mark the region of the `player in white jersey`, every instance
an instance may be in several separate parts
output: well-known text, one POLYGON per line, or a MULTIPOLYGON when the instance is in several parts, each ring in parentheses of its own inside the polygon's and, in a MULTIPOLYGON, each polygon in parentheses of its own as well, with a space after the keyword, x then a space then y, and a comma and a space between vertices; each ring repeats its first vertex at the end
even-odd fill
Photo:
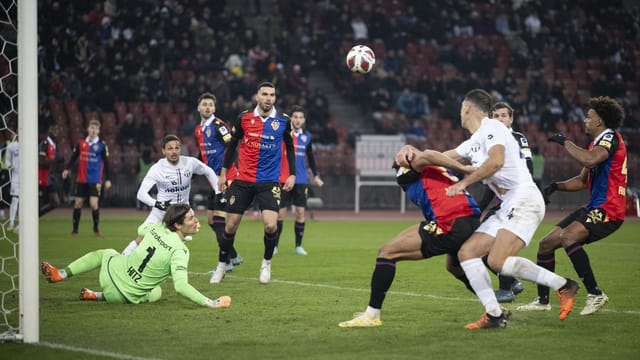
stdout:
MULTIPOLYGON (((211 187, 215 192, 219 193, 217 176, 213 170, 195 157, 181 156, 181 140, 175 135, 168 135, 163 138, 162 152, 165 157, 157 161, 148 171, 141 184, 137 193, 137 200, 153 208, 144 223, 160 223, 169 205, 180 203, 189 204, 191 181, 194 174, 206 176, 211 187), (157 189, 156 199, 150 196, 149 192, 155 185, 157 189)), ((139 236, 131 242, 123 252, 124 255, 132 252, 143 239, 139 236)))
MULTIPOLYGON (((575 281, 562 277, 539 266, 527 259, 515 255, 529 243, 537 227, 544 217, 545 207, 542 195, 530 176, 524 159, 520 157, 519 147, 510 130, 497 120, 488 118, 492 103, 491 97, 485 90, 475 89, 466 94, 461 106, 461 125, 473 135, 469 139, 445 154, 457 160, 467 160, 478 169, 447 189, 447 196, 454 196, 465 191, 466 187, 480 180, 489 186, 502 201, 500 209, 491 217, 485 221, 463 245, 458 253, 461 265, 472 287, 485 309, 485 314, 476 322, 465 325, 466 329, 495 328, 505 328, 511 312, 500 307, 493 290, 489 274, 481 258, 488 253, 488 265, 496 272, 541 284, 557 290, 560 301, 560 320, 564 320, 573 308, 575 295, 579 286, 575 281)), ((410 166, 411 161, 422 153, 409 152, 398 154, 397 160, 401 166, 410 166)))
POLYGON ((8 230, 17 232, 19 227, 15 226, 15 221, 18 209, 19 201, 20 184, 19 171, 19 145, 17 135, 12 142, 7 147, 6 151, 5 164, 8 169, 10 169, 10 182, 11 180, 10 193, 11 199, 10 210, 9 225, 8 230))

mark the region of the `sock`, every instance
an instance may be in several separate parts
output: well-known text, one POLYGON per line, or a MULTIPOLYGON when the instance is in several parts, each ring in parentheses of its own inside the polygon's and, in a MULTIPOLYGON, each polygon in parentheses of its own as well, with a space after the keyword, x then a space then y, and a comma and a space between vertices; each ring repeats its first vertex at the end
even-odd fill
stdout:
POLYGON ((492 287, 491 280, 485 266, 480 258, 471 258, 460 263, 470 283, 481 303, 485 308, 486 313, 493 316, 501 316, 502 310, 496 298, 492 287))
POLYGON ((511 291, 511 287, 514 282, 515 282, 515 278, 510 276, 500 274, 498 275, 499 285, 499 289, 509 291, 511 291))
POLYGON ((498 275, 498 273, 493 270, 493 269, 489 267, 488 262, 488 255, 486 255, 482 257, 482 261, 486 268, 490 271, 495 275, 498 275))
POLYGON ((505 261, 503 267, 502 272, 507 275, 516 277, 537 283, 538 284, 558 290, 559 289, 566 284, 566 279, 542 267, 537 265, 528 259, 522 257, 510 256, 505 261))
POLYGON ((284 220, 278 220, 277 223, 277 237, 275 243, 276 248, 279 244, 280 237, 282 232, 284 220))
POLYGON ((275 246, 275 241, 277 237, 277 229, 276 231, 272 233, 268 233, 265 231, 263 239, 264 244, 265 248, 264 253, 264 259, 266 260, 270 260, 272 259, 275 246))
POLYGON ((456 276, 456 279, 460 280, 465 286, 468 290, 474 294, 475 294, 475 292, 471 286, 471 285, 467 277, 464 274, 460 276, 456 276))
POLYGON ((98 209, 94 209, 93 211, 92 209, 93 227, 93 231, 95 232, 99 232, 99 224, 100 210, 98 209))
POLYGON ((230 252, 233 247, 233 244, 235 240, 235 233, 230 234, 223 230, 222 235, 222 240, 220 243, 219 262, 227 263, 230 258, 230 252))
POLYGON ((295 246, 297 247, 301 246, 302 240, 304 233, 305 226, 305 222, 295 222, 294 228, 295 238, 295 246))
POLYGON ((396 261, 391 259, 377 258, 371 281, 371 291, 369 303, 369 306, 376 309, 381 309, 383 303, 387 292, 391 285, 394 279, 396 270, 396 261))
POLYGON ((370 318, 378 318, 380 315, 381 309, 377 308, 374 308, 368 305, 365 311, 366 315, 370 318))
POLYGON ((571 261, 576 272, 585 286, 589 294, 601 295, 602 291, 598 288, 594 274, 590 265, 589 257, 581 244, 576 243, 564 249, 565 250, 571 261))
POLYGON ((103 292, 95 292, 96 296, 96 301, 104 301, 103 292))
POLYGON ((74 208, 73 211, 72 220, 73 218, 73 232, 78 232, 78 229, 81 216, 81 208, 74 208))
MULTIPOLYGON (((556 271, 555 270, 555 254, 553 253, 546 255, 538 253, 537 256, 537 265, 552 272, 556 271)), ((545 304, 549 304, 549 295, 550 291, 548 287, 538 284, 537 289, 540 303, 545 304)))
POLYGON ((64 279, 65 279, 71 276, 71 272, 66 268, 64 269, 58 269, 58 272, 60 276, 64 279))
MULTIPOLYGON (((223 237, 224 230, 225 224, 225 218, 220 216, 213 216, 213 223, 209 224, 214 232, 219 248, 219 259, 221 258, 221 254, 222 248, 221 244, 223 237)), ((232 249, 234 251, 230 251, 229 255, 227 258, 227 263, 230 263, 230 258, 237 257, 237 253, 234 257, 231 253, 236 251, 232 249)))
POLYGON ((65 268, 65 269, 70 277, 71 274, 76 275, 96 269, 101 266, 104 249, 100 249, 92 252, 90 252, 79 258, 75 260, 65 268))
POLYGON ((17 214, 19 200, 19 196, 12 196, 12 198, 10 208, 10 216, 9 225, 14 228, 15 221, 17 214))
POLYGON ((123 255, 127 255, 133 252, 138 246, 138 245, 135 239, 133 240, 132 240, 122 252, 123 255))

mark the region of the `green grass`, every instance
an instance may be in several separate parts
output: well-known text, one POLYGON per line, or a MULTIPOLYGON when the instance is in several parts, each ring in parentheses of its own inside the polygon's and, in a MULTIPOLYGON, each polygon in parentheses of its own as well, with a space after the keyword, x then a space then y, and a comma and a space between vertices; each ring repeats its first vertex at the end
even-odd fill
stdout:
MULTIPOLYGON (((581 290, 575 313, 562 323, 557 318, 557 301, 553 300, 554 309, 548 313, 515 313, 506 331, 470 331, 463 329, 464 324, 477 320, 483 311, 475 297, 445 271, 443 256, 421 262, 400 262, 393 286, 387 296, 382 315, 383 327, 367 329, 341 329, 336 325, 367 306, 371 273, 378 247, 413 222, 307 222, 304 246, 310 256, 302 257, 293 254, 293 223, 286 222, 279 254, 274 257, 271 284, 260 285, 257 278, 263 250, 261 222, 244 219, 236 238, 237 248, 246 261, 217 286, 210 286, 208 273, 216 262, 217 247, 211 230, 206 224, 191 243, 190 282, 207 296, 231 295, 234 303, 230 309, 212 310, 197 306, 176 294, 170 280, 163 285, 163 297, 158 303, 137 305, 116 305, 77 301, 81 287, 97 288, 98 272, 80 275, 58 284, 40 283, 40 340, 47 345, 0 344, 2 359, 100 359, 104 358, 217 359, 426 359, 497 359, 640 359, 637 335, 640 324, 640 294, 638 290, 640 246, 640 222, 628 222, 612 237, 587 247, 599 283, 610 297, 610 303, 600 312, 590 316, 578 316, 586 294, 581 290)), ((40 258, 60 267, 90 250, 102 247, 123 249, 131 239, 144 215, 102 218, 103 238, 94 238, 90 232, 90 216, 84 215, 79 237, 69 238, 70 216, 46 216, 40 220, 40 258)), ((557 252, 557 272, 575 278, 575 273, 566 255, 557 252)), ((525 290, 509 308, 532 300, 536 294, 534 284, 525 283, 525 290)), ((535 260, 535 243, 520 255, 535 260)), ((544 223, 538 230, 536 240, 550 229, 552 223, 544 223)))

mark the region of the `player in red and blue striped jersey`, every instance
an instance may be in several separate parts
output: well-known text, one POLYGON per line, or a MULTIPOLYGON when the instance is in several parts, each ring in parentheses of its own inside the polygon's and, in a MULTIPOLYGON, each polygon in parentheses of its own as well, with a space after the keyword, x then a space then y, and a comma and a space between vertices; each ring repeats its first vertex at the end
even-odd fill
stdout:
MULTIPOLYGON (((281 191, 290 191, 295 184, 295 161, 289 116, 278 114, 274 106, 276 99, 275 85, 265 82, 258 85, 256 96, 257 106, 251 111, 244 111, 238 118, 232 128, 232 138, 224 158, 219 184, 221 191, 227 191, 227 216, 221 249, 227 256, 234 242, 236 233, 244 213, 248 209, 255 198, 261 211, 264 225, 264 254, 259 277, 260 283, 267 284, 271 277, 271 263, 277 235, 277 223, 281 191), (281 166, 283 141, 285 145, 290 170, 290 174, 281 189, 278 182, 281 166), (226 179, 228 170, 233 163, 236 147, 237 147, 238 174, 227 190, 226 179)), ((210 282, 218 282, 222 280, 225 264, 220 261, 210 282)))
MULTIPOLYGON (((562 182, 554 182, 544 189, 545 200, 556 190, 571 192, 589 189, 590 197, 586 205, 570 214, 557 224, 538 244, 537 264, 554 272, 555 266, 555 250, 563 247, 588 292, 585 306, 580 314, 589 315, 599 310, 608 301, 608 297, 598 286, 587 254, 583 246, 607 237, 618 229, 624 221, 626 202, 627 172, 627 157, 626 146, 620 133, 616 129, 621 125, 624 118, 624 109, 617 101, 609 97, 594 97, 589 100, 587 115, 584 120, 585 132, 593 140, 587 149, 583 149, 558 132, 548 140, 562 145, 573 158, 583 166, 580 174, 562 182)), ((538 296, 532 303, 516 308, 523 311, 538 310, 549 310, 549 288, 538 285, 538 296)))
MULTIPOLYGON (((306 250, 302 246, 302 241, 305 228, 305 210, 307 203, 309 178, 307 172, 307 164, 313 176, 313 183, 321 188, 324 184, 317 171, 313 154, 313 147, 311 139, 311 134, 302 128, 306 120, 304 109, 300 106, 295 105, 291 111, 291 123, 293 128, 291 132, 293 140, 295 152, 296 170, 296 181, 295 185, 291 191, 282 193, 278 221, 278 233, 274 252, 277 253, 279 241, 283 226, 284 219, 287 213, 288 208, 293 204, 295 208, 295 219, 294 228, 295 244, 294 253, 301 255, 307 255, 306 250)), ((280 183, 284 183, 289 175, 289 167, 287 162, 283 158, 280 176, 280 183)))
POLYGON ((447 255, 446 267, 449 272, 464 283, 473 292, 458 260, 457 253, 461 246, 473 233, 479 225, 480 210, 474 199, 467 192, 451 197, 446 197, 446 188, 458 182, 457 178, 446 166, 461 173, 473 171, 474 167, 464 166, 440 153, 427 150, 423 152, 407 144, 397 155, 403 154, 410 150, 425 155, 411 162, 411 169, 399 166, 396 161, 393 168, 397 170, 397 182, 412 202, 420 208, 425 220, 404 230, 392 240, 386 243, 379 249, 374 271, 372 275, 369 305, 363 313, 356 315, 353 319, 339 323, 339 327, 347 328, 354 327, 374 327, 382 325, 380 318, 381 307, 395 276, 397 262, 405 260, 420 260, 439 255, 447 255))
MULTIPOLYGON (((215 116, 216 106, 216 98, 214 94, 205 91, 198 99, 197 108, 200 118, 200 122, 195 129, 195 136, 199 149, 201 160, 208 166, 219 176, 222 166, 222 162, 225 150, 231 138, 231 134, 227 125, 223 120, 215 116)), ((218 259, 227 263, 226 271, 231 271, 234 265, 238 265, 242 263, 242 259, 238 254, 236 250, 232 247, 228 257, 222 254, 220 245, 225 225, 226 213, 226 200, 223 193, 216 194, 212 189, 209 196, 207 206, 207 217, 209 225, 215 233, 219 249, 218 259)), ((231 173, 235 172, 235 167, 232 165, 231 173)), ((228 181, 233 180, 228 177, 228 181)))
POLYGON ((105 142, 99 138, 101 123, 96 119, 90 119, 87 129, 88 136, 78 142, 74 148, 71 158, 62 174, 63 179, 66 179, 69 173, 69 168, 77 161, 77 169, 76 184, 74 196, 74 206, 72 218, 73 226, 71 234, 73 236, 77 235, 83 203, 85 198, 89 198, 89 205, 92 210, 93 230, 95 236, 100 236, 99 223, 100 212, 99 207, 99 202, 102 190, 103 178, 105 179, 104 184, 104 190, 111 188, 110 174, 108 158, 109 154, 108 148, 105 142))
POLYGON ((40 142, 38 148, 38 176, 39 198, 39 217, 58 207, 60 202, 56 187, 52 180, 50 172, 55 168, 56 158, 56 144, 54 139, 57 137, 59 129, 57 123, 43 124, 41 123, 42 129, 39 129, 40 142))

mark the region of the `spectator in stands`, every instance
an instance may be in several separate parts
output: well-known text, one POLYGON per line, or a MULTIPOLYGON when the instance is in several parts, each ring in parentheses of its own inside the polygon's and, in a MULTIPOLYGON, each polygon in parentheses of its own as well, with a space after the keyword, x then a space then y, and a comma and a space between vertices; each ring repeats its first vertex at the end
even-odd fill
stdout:
POLYGON ((355 42, 363 42, 367 41, 369 37, 368 34, 368 28, 366 24, 360 15, 355 15, 351 22, 351 26, 353 31, 353 37, 355 42))
POLYGON ((398 111, 403 114, 410 118, 417 116, 418 112, 418 100, 416 95, 407 87, 405 87, 396 99, 395 106, 398 111))
POLYGON ((423 121, 418 119, 414 119, 411 124, 408 130, 407 129, 406 137, 408 141, 417 142, 422 142, 426 140, 425 134, 426 132, 423 121))
POLYGON ((154 140, 154 133, 149 117, 145 115, 139 125, 136 129, 137 133, 136 143, 141 147, 152 147, 154 140))
POLYGON ((127 113, 125 117, 125 122, 120 128, 118 135, 118 143, 122 146, 126 146, 137 145, 138 137, 138 130, 135 125, 134 116, 132 113, 127 113))

